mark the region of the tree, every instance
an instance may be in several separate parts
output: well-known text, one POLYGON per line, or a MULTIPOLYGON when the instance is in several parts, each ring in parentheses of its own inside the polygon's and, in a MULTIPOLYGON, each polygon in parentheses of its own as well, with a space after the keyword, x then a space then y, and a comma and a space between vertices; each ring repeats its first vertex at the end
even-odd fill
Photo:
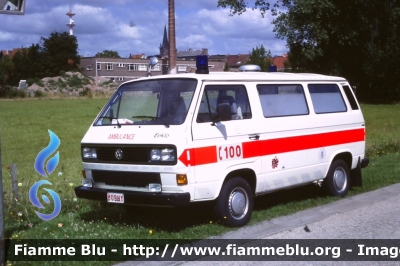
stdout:
POLYGON ((60 32, 52 32, 49 38, 41 37, 40 44, 41 49, 43 53, 43 64, 46 66, 45 73, 48 76, 55 76, 59 75, 60 71, 77 71, 80 62, 80 58, 78 54, 78 46, 76 37, 70 35, 66 32, 58 33, 60 32))
POLYGON ((105 50, 103 52, 99 52, 95 55, 96 57, 109 58, 120 58, 120 57, 117 51, 105 50))
POLYGON ((0 58, 0 86, 5 85, 7 82, 8 78, 11 73, 11 69, 13 68, 13 63, 11 59, 7 54, 2 60, 0 58))
POLYGON ((270 65, 272 65, 272 56, 270 50, 266 51, 266 50, 262 44, 261 43, 260 47, 258 46, 255 48, 253 48, 249 58, 249 63, 254 64, 260 66, 262 72, 267 72, 270 65))
MULTIPOLYGON (((374 101, 383 102, 400 100, 400 70, 397 66, 400 62, 400 1, 392 0, 381 1, 377 0, 357 0, 351 1, 329 0, 277 0, 273 1, 261 0, 256 0, 252 7, 260 9, 262 16, 269 10, 277 17, 273 21, 276 37, 286 40, 289 51, 289 59, 294 70, 342 76, 348 79, 352 84, 356 85, 358 97, 368 101, 374 101), (287 9, 283 12, 278 12, 278 7, 287 9)), ((231 15, 244 13, 249 5, 243 0, 218 0, 218 6, 231 8, 231 15)))

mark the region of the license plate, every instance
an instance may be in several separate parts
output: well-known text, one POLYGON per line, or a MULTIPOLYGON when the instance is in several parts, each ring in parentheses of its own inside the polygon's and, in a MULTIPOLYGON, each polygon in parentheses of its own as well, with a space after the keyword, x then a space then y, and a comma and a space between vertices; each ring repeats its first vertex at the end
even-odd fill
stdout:
POLYGON ((107 202, 116 203, 124 203, 124 194, 120 193, 107 193, 107 202))

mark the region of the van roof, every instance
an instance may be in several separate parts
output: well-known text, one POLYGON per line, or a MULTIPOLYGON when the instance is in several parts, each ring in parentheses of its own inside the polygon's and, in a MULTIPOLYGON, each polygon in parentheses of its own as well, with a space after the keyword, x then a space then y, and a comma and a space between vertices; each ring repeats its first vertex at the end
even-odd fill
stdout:
POLYGON ((198 79, 204 81, 278 81, 282 82, 289 81, 317 81, 346 82, 346 79, 340 77, 317 74, 309 73, 298 73, 276 72, 211 72, 208 74, 197 74, 193 73, 173 74, 159 76, 155 76, 149 77, 149 79, 170 78, 193 78, 198 79))

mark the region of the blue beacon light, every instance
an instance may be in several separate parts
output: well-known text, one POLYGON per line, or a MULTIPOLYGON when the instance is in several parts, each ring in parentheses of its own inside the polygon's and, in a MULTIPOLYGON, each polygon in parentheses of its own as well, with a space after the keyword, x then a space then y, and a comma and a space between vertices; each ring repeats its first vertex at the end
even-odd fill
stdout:
POLYGON ((209 74, 208 63, 208 56, 206 55, 198 55, 196 58, 196 74, 209 74))

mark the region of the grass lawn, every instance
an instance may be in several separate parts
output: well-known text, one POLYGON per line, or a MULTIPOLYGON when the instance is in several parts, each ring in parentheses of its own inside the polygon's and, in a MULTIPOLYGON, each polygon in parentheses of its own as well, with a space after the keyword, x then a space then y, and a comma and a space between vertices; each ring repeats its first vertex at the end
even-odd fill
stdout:
MULTIPOLYGON (((231 229, 212 219, 212 207, 206 203, 179 209, 148 208, 143 212, 128 215, 119 205, 109 205, 91 201, 76 199, 73 188, 81 183, 81 174, 80 141, 97 114, 108 99, 65 99, 22 100, 0 101, 0 127, 2 170, 5 207, 4 212, 6 239, 58 239, 62 238, 79 239, 197 239, 221 234, 231 229), (29 200, 28 193, 31 186, 36 182, 45 178, 35 172, 34 164, 37 153, 49 144, 48 128, 62 140, 59 148, 60 162, 48 179, 52 184, 47 187, 58 193, 62 201, 61 213, 51 221, 40 220, 35 213, 36 208, 29 200), (18 171, 19 198, 16 199, 12 192, 10 170, 5 167, 16 163, 18 171)), ((400 182, 400 105, 362 105, 367 128, 367 155, 371 160, 369 167, 363 170, 364 187, 351 189, 349 196, 400 182)), ((256 198, 255 207, 250 224, 299 211, 304 209, 331 202, 338 199, 326 195, 314 186, 308 186, 264 195, 256 198)))

